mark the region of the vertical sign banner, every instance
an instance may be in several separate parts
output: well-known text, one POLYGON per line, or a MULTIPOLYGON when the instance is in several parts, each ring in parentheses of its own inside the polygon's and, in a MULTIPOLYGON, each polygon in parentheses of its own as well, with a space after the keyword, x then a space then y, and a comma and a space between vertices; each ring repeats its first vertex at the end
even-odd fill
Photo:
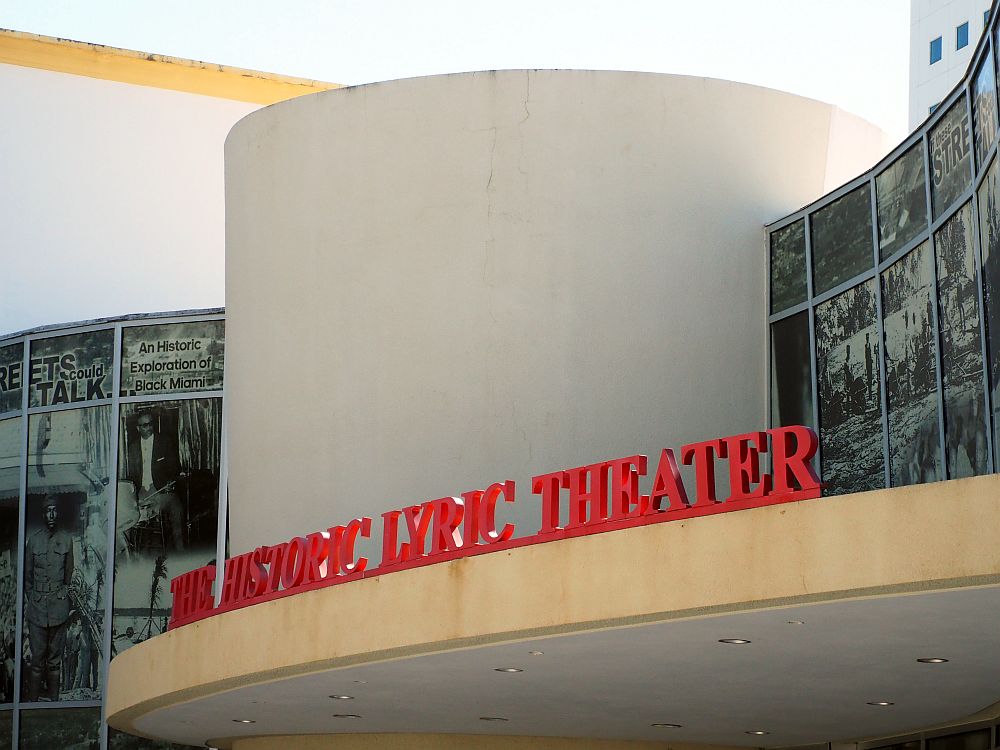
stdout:
POLYGON ((36 407, 92 401, 111 397, 113 380, 112 361, 114 329, 107 329, 37 340, 31 343, 29 390, 29 407, 36 407))
POLYGON ((169 393, 218 390, 222 388, 224 357, 224 320, 205 321, 123 328, 120 396, 160 395, 169 393))
POLYGON ((112 656, 166 630, 172 601, 169 586, 171 578, 215 561, 216 549, 222 403, 218 398, 121 405, 116 536, 116 572, 114 592, 112 656))
POLYGON ((20 410, 21 406, 23 383, 23 343, 19 342, 11 345, 0 347, 0 413, 20 410))
POLYGON ((112 409, 111 405, 36 414, 29 419, 25 551, 23 581, 22 702, 100 700, 102 661, 108 511, 112 495, 110 484, 112 409))

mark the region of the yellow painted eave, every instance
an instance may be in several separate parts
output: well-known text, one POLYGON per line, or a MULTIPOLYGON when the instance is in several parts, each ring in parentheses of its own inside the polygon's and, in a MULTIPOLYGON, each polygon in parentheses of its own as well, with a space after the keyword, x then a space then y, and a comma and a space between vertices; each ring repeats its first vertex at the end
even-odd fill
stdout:
POLYGON ((0 29, 0 63, 83 76, 93 78, 266 105, 303 95, 342 87, 338 84, 297 78, 226 66, 8 30, 0 29))

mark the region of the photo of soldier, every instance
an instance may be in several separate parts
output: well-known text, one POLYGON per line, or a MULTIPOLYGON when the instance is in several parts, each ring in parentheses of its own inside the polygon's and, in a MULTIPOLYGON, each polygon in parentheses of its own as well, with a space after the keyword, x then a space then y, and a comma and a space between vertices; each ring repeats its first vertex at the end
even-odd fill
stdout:
POLYGON ((119 448, 112 656, 165 630, 171 604, 169 580, 182 573, 203 566, 216 557, 216 534, 218 522, 219 457, 221 445, 221 399, 210 398, 121 405, 119 448))
POLYGON ((868 269, 873 266, 871 200, 869 187, 867 183, 815 212, 811 220, 814 291, 817 295, 831 289, 868 269))
POLYGON ((993 407, 994 451, 1000 451, 1000 167, 994 158, 979 190, 978 198, 979 202, 980 236, 983 260, 983 288, 986 324, 989 383, 993 407))
POLYGON ((929 133, 931 188, 933 219, 938 218, 971 184, 971 136, 968 116, 964 98, 956 102, 929 133))
POLYGON ((886 347, 885 357, 891 486, 900 486, 944 479, 942 459, 940 453, 934 323, 932 319, 933 269, 929 243, 924 242, 884 272, 882 276, 884 326, 886 347))
POLYGON ((17 417, 0 421, 0 658, 2 662, 2 672, 0 676, 0 703, 10 703, 14 700, 15 632, 17 566, 18 502, 20 490, 20 468, 21 418, 17 417))
POLYGON ((805 301, 807 295, 805 253, 804 221, 800 220, 771 234, 770 241, 771 285, 771 312, 776 313, 805 301))
POLYGON ((912 240, 922 231, 926 230, 926 206, 924 161, 922 157, 922 144, 918 143, 899 158, 876 178, 876 186, 879 232, 880 259, 885 260, 912 240))
POLYGON ((943 387, 944 391, 946 464, 949 478, 961 478, 985 473, 987 466, 986 418, 982 360, 980 348, 980 319, 972 229, 972 202, 964 205, 935 235, 943 387))
POLYGON ((826 486, 823 494, 832 495, 884 487, 884 461, 882 445, 881 415, 874 280, 869 280, 816 307, 815 317, 820 409, 821 473, 826 486))
POLYGON ((29 420, 23 608, 24 616, 22 647, 22 700, 26 702, 99 699, 101 695, 100 675, 106 559, 108 507, 110 502, 111 406, 37 414, 29 420))

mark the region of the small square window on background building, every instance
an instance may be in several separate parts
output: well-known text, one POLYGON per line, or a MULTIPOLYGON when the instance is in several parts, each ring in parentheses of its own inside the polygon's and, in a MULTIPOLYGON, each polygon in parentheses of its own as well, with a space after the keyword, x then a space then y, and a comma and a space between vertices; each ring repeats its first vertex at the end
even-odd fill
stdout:
POLYGON ((956 50, 958 50, 968 46, 969 40, 969 25, 967 21, 956 28, 956 50))
POLYGON ((938 37, 930 41, 930 64, 933 64, 941 60, 942 56, 942 38, 938 37))

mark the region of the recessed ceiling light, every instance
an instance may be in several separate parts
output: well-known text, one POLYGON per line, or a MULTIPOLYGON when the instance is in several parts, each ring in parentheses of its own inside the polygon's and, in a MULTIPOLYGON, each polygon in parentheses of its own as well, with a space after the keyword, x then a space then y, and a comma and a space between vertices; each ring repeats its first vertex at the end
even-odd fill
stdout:
POLYGON ((355 714, 335 714, 331 717, 338 719, 358 719, 362 718, 362 716, 355 714))
POLYGON ((866 703, 867 705, 884 707, 894 705, 894 702, 882 701, 871 701, 866 703))
POLYGON ((752 643, 750 640, 735 638, 728 638, 726 639, 719 639, 719 643, 730 644, 735 644, 739 645, 752 643))
POLYGON ((234 719, 232 720, 234 723, 247 724, 251 724, 256 723, 255 720, 243 719, 234 719))
POLYGON ((750 735, 754 735, 759 736, 768 735, 769 732, 761 730, 749 730, 744 733, 750 735))
POLYGON ((533 651, 528 651, 529 655, 535 656, 539 656, 544 655, 544 652, 543 652, 539 650, 531 650, 533 651))
POLYGON ((509 718, 501 717, 493 717, 486 716, 478 718, 482 721, 501 722, 507 722, 509 718))
POLYGON ((496 668, 494 671, 505 673, 517 673, 525 671, 520 668, 496 668))
POLYGON ((654 723, 649 726, 659 728, 682 728, 682 725, 673 723, 654 723))
POLYGON ((349 700, 354 698, 353 696, 345 695, 330 695, 329 698, 337 700, 349 700))
POLYGON ((916 661, 920 663, 935 664, 945 663, 949 661, 948 659, 944 658, 936 657, 931 658, 918 658, 916 661))
POLYGON ((798 620, 790 620, 785 622, 787 623, 785 624, 796 625, 801 625, 805 624, 804 621, 798 620))

